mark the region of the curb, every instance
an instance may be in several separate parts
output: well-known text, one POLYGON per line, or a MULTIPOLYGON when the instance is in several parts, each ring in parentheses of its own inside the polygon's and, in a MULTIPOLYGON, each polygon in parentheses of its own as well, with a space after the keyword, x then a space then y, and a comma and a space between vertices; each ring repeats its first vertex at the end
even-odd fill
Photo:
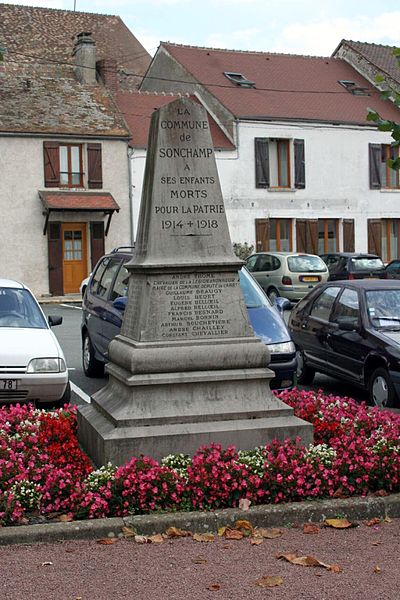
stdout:
POLYGON ((108 537, 123 537, 122 528, 127 526, 132 527, 139 535, 152 535, 165 532, 169 527, 176 527, 183 530, 201 533, 208 532, 216 533, 220 527, 234 524, 235 520, 244 519, 250 521, 254 527, 269 527, 286 526, 308 522, 320 523, 328 518, 345 517, 352 521, 368 520, 372 518, 400 518, 400 493, 384 497, 372 496, 330 500, 316 500, 280 505, 263 505, 252 507, 248 510, 228 509, 206 512, 181 512, 131 516, 80 521, 62 522, 6 527, 0 528, 0 545, 44 543, 83 539, 98 539, 108 537))

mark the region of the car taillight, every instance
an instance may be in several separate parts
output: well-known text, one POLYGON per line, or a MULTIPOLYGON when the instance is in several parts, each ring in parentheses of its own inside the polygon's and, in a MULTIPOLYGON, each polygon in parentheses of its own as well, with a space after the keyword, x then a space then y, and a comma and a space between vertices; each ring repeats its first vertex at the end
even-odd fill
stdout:
POLYGON ((348 279, 349 280, 354 280, 355 278, 354 274, 350 273, 349 272, 348 279))
POLYGON ((291 278, 287 276, 283 276, 282 279, 282 284, 285 285, 292 285, 292 282, 291 278))

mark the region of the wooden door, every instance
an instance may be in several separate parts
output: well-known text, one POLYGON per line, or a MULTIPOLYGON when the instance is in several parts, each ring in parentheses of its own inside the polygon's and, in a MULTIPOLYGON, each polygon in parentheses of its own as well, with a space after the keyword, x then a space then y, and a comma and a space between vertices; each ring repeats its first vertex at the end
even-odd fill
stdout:
POLYGON ((63 280, 64 294, 73 293, 78 293, 81 282, 87 275, 87 254, 86 231, 86 224, 82 223, 62 223, 62 245, 63 267, 63 280))

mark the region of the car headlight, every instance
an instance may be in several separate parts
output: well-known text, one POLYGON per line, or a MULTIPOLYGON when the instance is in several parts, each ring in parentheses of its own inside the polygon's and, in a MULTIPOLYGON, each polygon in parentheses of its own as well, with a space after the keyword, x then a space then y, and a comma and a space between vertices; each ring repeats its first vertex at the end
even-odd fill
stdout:
POLYGON ((27 373, 43 373, 48 372, 57 373, 66 371, 66 366, 65 361, 61 358, 35 358, 30 361, 27 368, 27 373))
POLYGON ((285 342, 274 344, 267 344, 267 346, 271 354, 291 354, 295 353, 295 347, 293 342, 291 341, 287 341, 289 342, 285 342))

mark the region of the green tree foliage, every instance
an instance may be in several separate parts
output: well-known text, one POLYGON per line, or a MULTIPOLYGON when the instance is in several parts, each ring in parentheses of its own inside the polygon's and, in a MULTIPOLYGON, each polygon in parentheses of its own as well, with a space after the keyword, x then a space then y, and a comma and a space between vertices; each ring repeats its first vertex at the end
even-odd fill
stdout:
POLYGON ((233 243, 233 249, 235 253, 240 259, 245 260, 252 254, 254 250, 254 246, 250 245, 246 242, 244 243, 233 243))

